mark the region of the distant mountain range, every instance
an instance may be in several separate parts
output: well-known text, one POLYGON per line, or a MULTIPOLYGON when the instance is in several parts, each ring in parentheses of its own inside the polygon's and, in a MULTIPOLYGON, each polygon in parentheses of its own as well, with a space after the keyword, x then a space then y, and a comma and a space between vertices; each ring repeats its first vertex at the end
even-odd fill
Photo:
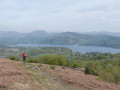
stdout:
POLYGON ((120 37, 120 32, 109 32, 105 31, 99 32, 94 31, 92 32, 85 32, 81 34, 85 34, 96 35, 111 35, 120 37))
POLYGON ((42 30, 36 30, 38 31, 34 31, 30 33, 22 33, 11 31, 0 31, 0 40, 1 40, 11 43, 38 43, 44 38, 49 37, 47 36, 51 36, 57 33, 49 33, 49 35, 46 31, 42 30))
POLYGON ((9 32, 5 31, 1 31, 0 34, 0 39, 7 41, 5 40, 10 41, 12 40, 12 41, 16 40, 20 40, 18 39, 23 40, 21 39, 26 40, 33 38, 36 38, 34 39, 38 38, 42 38, 48 35, 45 31, 39 30, 41 31, 36 31, 29 33, 20 33, 12 31, 7 31, 9 32))
POLYGON ((38 30, 30 33, 21 33, 10 31, 8 32, 0 31, 0 43, 5 42, 9 43, 10 44, 26 43, 30 43, 45 44, 52 44, 55 45, 53 44, 61 45, 59 44, 68 45, 77 45, 94 46, 100 46, 107 47, 120 48, 120 38, 119 33, 115 34, 116 33, 100 32, 84 33, 69 32, 57 33, 48 33, 42 30, 38 30))
POLYGON ((101 35, 103 34, 97 35, 83 34, 81 34, 73 32, 66 32, 64 33, 59 34, 49 37, 50 38, 45 38, 42 42, 42 43, 47 44, 65 44, 70 45, 68 44, 73 45, 77 45, 75 44, 79 45, 92 46, 98 46, 109 47, 120 48, 120 37, 109 35, 101 35))

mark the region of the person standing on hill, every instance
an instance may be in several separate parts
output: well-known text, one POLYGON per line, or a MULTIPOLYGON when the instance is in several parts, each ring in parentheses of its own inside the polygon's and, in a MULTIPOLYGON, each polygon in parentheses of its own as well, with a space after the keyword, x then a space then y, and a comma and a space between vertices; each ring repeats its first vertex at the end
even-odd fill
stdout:
POLYGON ((27 56, 25 52, 22 54, 23 60, 23 62, 26 63, 26 58, 27 56))

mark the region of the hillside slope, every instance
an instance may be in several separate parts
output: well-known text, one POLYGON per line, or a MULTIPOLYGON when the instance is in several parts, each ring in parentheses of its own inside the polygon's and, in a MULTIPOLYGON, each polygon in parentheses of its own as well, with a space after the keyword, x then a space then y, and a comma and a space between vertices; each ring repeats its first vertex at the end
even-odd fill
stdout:
POLYGON ((12 90, 32 90, 37 89, 35 90, 40 90, 45 89, 40 85, 38 84, 33 80, 34 79, 28 76, 32 73, 28 72, 27 72, 23 69, 17 66, 15 62, 5 59, 0 59, 0 90, 5 90, 3 89, 12 90))
MULTIPOLYGON (((82 71, 82 69, 76 69, 64 68, 60 66, 56 66, 54 70, 51 66, 52 65, 42 64, 30 64, 30 66, 35 67, 32 69, 38 71, 36 72, 41 72, 41 70, 42 70, 47 73, 43 75, 47 76, 46 75, 49 77, 50 74, 53 78, 51 78, 54 82, 54 80, 57 81, 60 79, 61 80, 65 83, 63 84, 69 85, 66 87, 70 86, 68 87, 72 87, 73 90, 118 90, 120 89, 120 85, 117 85, 113 83, 108 83, 101 80, 97 80, 98 77, 93 75, 85 75, 82 71)), ((70 89, 65 89, 63 85, 62 88, 63 86, 62 90, 72 90, 70 89)))
POLYGON ((59 66, 56 66, 55 69, 51 69, 51 65, 41 64, 28 64, 24 65, 20 62, 15 61, 11 61, 7 59, 0 58, 0 90, 36 90, 118 90, 120 89, 120 85, 117 85, 110 83, 105 82, 100 80, 96 80, 97 78, 96 76, 90 75, 86 75, 82 72, 81 71, 68 68, 63 68, 59 66))
POLYGON ((85 75, 82 71, 78 70, 76 70, 68 68, 62 69, 59 65, 58 67, 57 65, 56 70, 47 70, 45 71, 59 78, 65 82, 66 82, 75 87, 79 89, 77 90, 120 90, 120 85, 116 85, 114 84, 105 82, 101 80, 97 80, 98 77, 93 75, 85 75))
MULTIPOLYGON (((28 64, 24 65, 20 62, 15 61, 11 61, 7 59, 0 58, 0 90, 62 90, 60 89, 64 90, 61 88, 65 88, 60 86, 62 85, 57 84, 49 79, 49 78, 39 73, 34 72, 36 71, 31 70, 31 68, 28 69, 27 65, 28 64), (19 64, 21 65, 18 65, 19 64)), ((65 89, 68 90, 70 89, 65 89)))

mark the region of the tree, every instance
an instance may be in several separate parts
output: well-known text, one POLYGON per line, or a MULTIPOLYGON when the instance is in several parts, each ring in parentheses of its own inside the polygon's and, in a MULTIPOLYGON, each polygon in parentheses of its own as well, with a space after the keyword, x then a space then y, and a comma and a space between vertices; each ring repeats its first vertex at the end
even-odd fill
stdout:
POLYGON ((114 76, 114 81, 116 84, 120 83, 120 67, 118 66, 114 66, 112 70, 113 78, 114 76))
POLYGON ((75 63, 73 64, 73 68, 78 68, 79 66, 79 64, 75 63))
POLYGON ((11 55, 10 60, 17 60, 16 56, 12 56, 11 55))
POLYGON ((99 74, 100 78, 105 81, 108 82, 113 82, 114 78, 112 73, 110 72, 105 71, 107 70, 102 70, 99 74))

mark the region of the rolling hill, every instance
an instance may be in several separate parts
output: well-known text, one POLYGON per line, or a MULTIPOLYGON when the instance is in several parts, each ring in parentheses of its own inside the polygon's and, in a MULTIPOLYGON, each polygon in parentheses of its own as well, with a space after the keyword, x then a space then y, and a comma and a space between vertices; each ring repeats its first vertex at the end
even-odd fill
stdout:
POLYGON ((48 38, 46 38, 43 40, 42 41, 43 44, 56 44, 71 45, 77 45, 75 44, 79 45, 92 46, 100 46, 107 47, 120 48, 120 38, 116 36, 108 35, 95 35, 81 34, 73 32, 66 32, 64 33, 63 33, 52 36, 48 38))

